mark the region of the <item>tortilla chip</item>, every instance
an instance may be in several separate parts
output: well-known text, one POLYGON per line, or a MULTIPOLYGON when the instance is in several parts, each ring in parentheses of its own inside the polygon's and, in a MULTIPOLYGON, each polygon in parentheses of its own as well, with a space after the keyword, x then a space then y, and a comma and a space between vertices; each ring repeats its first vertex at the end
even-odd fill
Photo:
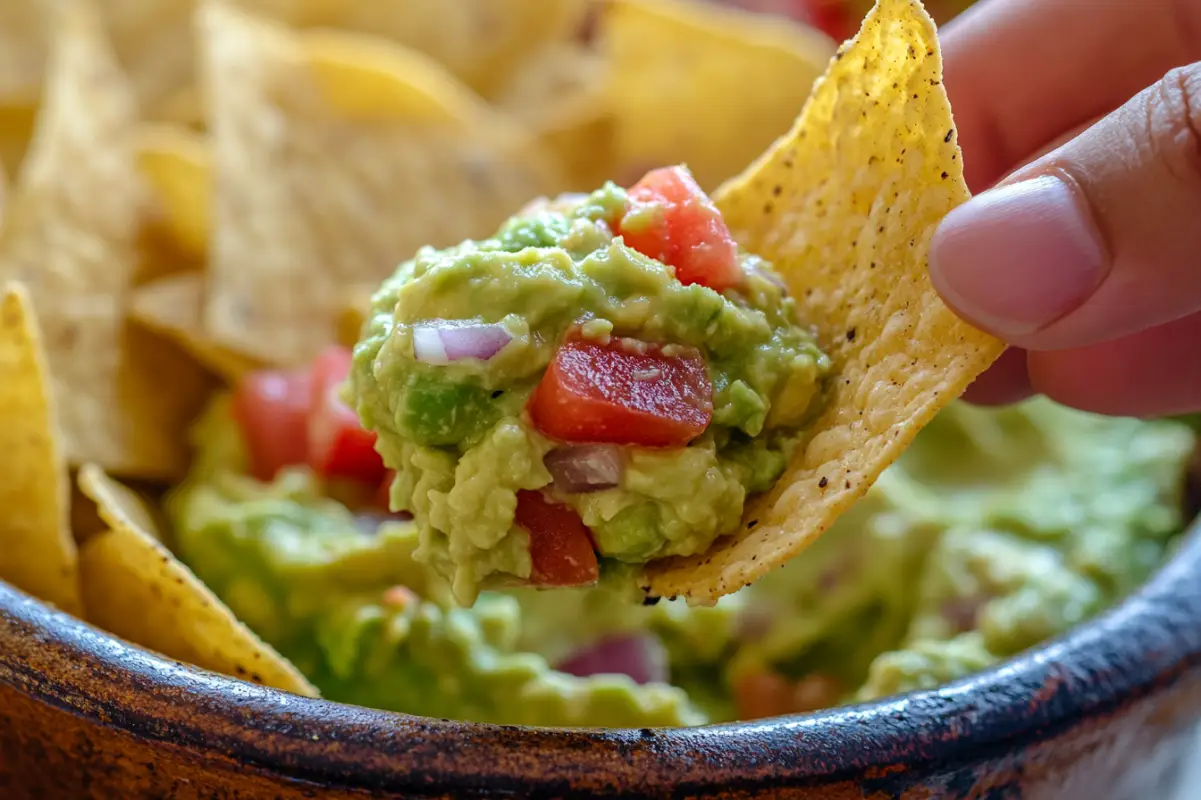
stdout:
MULTIPOLYGON (((375 121, 355 120, 337 109, 307 56, 303 36, 215 2, 201 12, 206 97, 210 97, 215 199, 206 326, 214 341, 272 364, 301 365, 335 339, 342 286, 381 280, 422 245, 449 245, 465 238, 490 235, 511 212, 558 181, 531 136, 483 108, 470 126, 431 121, 422 114, 380 113, 375 121)), ((378 88, 386 79, 398 85, 389 96, 410 97, 424 88, 405 74, 373 74, 370 81, 378 88)), ((351 87, 344 96, 362 95, 360 88, 351 87)))
POLYGON ((177 246, 185 253, 199 258, 206 253, 211 226, 210 213, 212 197, 209 149, 204 137, 183 127, 166 125, 147 125, 138 133, 137 158, 139 169, 151 187, 165 215, 166 228, 177 246))
POLYGON ((190 84, 177 90, 156 104, 148 113, 148 117, 155 121, 175 125, 194 130, 203 130, 206 125, 206 112, 198 87, 190 84))
POLYGON ((100 517, 95 502, 85 495, 79 486, 77 480, 71 480, 70 523, 75 542, 80 545, 97 535, 108 530, 108 526, 100 517))
POLYGON ((563 42, 550 45, 530 57, 521 69, 496 97, 498 105, 526 122, 538 136, 542 146, 556 157, 564 174, 563 191, 589 191, 615 176, 617 167, 615 143, 616 119, 608 106, 607 87, 607 65, 600 54, 580 44, 563 42))
POLYGON ((41 321, 68 462, 95 461, 116 472, 147 477, 172 477, 186 467, 185 422, 196 412, 196 392, 203 372, 182 374, 162 346, 125 328, 124 306, 130 286, 147 254, 140 247, 149 196, 136 170, 133 142, 137 121, 132 94, 112 58, 90 4, 81 1, 64 5, 63 17, 57 26, 48 80, 48 92, 32 150, 10 199, 0 235, 0 279, 16 279, 27 284, 41 321))
POLYGON ((210 341, 203 326, 204 274, 193 272, 168 276, 139 287, 134 291, 129 312, 132 319, 153 331, 175 342, 199 363, 229 383, 234 383, 249 372, 262 368, 262 362, 223 347, 210 341))
POLYGON ((44 354, 34 310, 24 288, 12 283, 0 292, 0 452, 5 453, 0 462, 0 574, 1 579, 74 615, 81 610, 76 547, 69 526, 69 489, 66 469, 56 428, 44 354))
POLYGON ((788 21, 706 3, 671 0, 612 0, 602 21, 602 45, 611 67, 609 104, 616 116, 616 154, 623 169, 610 177, 634 180, 651 167, 667 163, 687 163, 699 183, 708 191, 737 173, 789 129, 836 49, 833 42, 821 32, 788 21))
POLYGON ((96 506, 99 517, 109 528, 126 527, 146 533, 157 541, 163 541, 162 533, 147 503, 132 489, 111 478, 96 464, 85 464, 80 468, 77 478, 78 485, 83 494, 96 506))
POLYGON ((34 104, 39 96, 46 62, 50 23, 45 0, 3 0, 0 4, 0 104, 34 104))
POLYGON ((527 57, 544 43, 572 38, 582 26, 592 0, 453 0, 405 0, 401 2, 381 2, 377 0, 347 0, 332 5, 336 10, 326 23, 351 30, 369 32, 428 54, 482 96, 490 96, 510 79, 527 57))
POLYGON ((112 529, 88 540, 79 552, 86 620, 113 634, 168 657, 213 671, 313 698, 319 694, 297 669, 245 626, 193 573, 148 533, 130 525, 128 520, 112 515, 118 522, 112 529))
POLYGON ((30 103, 0 104, 0 164, 11 177, 15 178, 19 173, 30 144, 38 115, 38 105, 30 103))
POLYGON ((399 121, 441 123, 457 127, 470 126, 487 112, 485 103, 435 61, 420 52, 399 47, 386 40, 367 35, 334 30, 316 30, 300 34, 300 44, 319 90, 331 107, 350 120, 369 122, 399 121))
POLYGON ((741 529, 700 556, 653 563, 648 569, 650 592, 658 596, 684 595, 692 602, 708 602, 743 587, 799 553, 869 488, 939 410, 954 399, 1003 351, 1002 343, 959 320, 941 301, 927 278, 927 252, 937 223, 968 197, 950 106, 941 81, 942 69, 935 27, 917 0, 880 0, 857 37, 843 48, 790 134, 714 197, 740 244, 774 262, 797 299, 801 318, 814 324, 835 368, 828 408, 814 425, 809 441, 774 490, 750 504, 741 529))

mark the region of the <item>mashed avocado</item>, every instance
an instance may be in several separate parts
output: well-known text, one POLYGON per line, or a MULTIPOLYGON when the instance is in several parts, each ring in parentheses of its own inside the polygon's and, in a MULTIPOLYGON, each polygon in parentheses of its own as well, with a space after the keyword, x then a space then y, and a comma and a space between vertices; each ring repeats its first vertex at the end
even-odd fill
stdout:
POLYGON ((167 503, 180 555, 247 624, 297 664, 328 698, 422 715, 516 724, 634 726, 684 725, 784 712, 932 686, 972 673, 1066 630, 1109 606, 1147 579, 1182 528, 1180 489, 1195 437, 1184 424, 1095 417, 1038 400, 1000 411, 953 404, 922 432, 911 449, 835 527, 785 568, 706 609, 667 601, 644 607, 615 581, 586 589, 485 591, 472 609, 455 606, 445 580, 414 559, 421 535, 412 523, 352 513, 304 468, 283 472, 270 484, 248 478, 239 437, 224 400, 217 401, 195 431, 199 453, 192 474, 167 503), (648 635, 665 647, 669 668, 665 681, 640 684, 623 674, 569 675, 553 667, 607 635, 648 635), (819 676, 826 691, 797 705, 797 691, 766 709, 747 704, 742 688, 763 674, 804 688, 819 676))
POLYGON ((397 476, 392 492, 393 508, 412 512, 421 532, 416 557, 453 581, 454 595, 468 605, 480 588, 531 578, 530 534, 514 521, 520 490, 543 490, 578 513, 602 559, 638 564, 654 558, 700 552, 737 526, 746 496, 769 488, 783 471, 803 425, 817 406, 829 364, 766 263, 746 253, 740 256, 745 281, 722 294, 698 283, 682 284, 670 267, 627 246, 611 227, 627 208, 627 192, 611 184, 573 202, 543 205, 507 222, 493 238, 441 250, 423 249, 387 280, 373 297, 371 315, 355 351, 350 387, 362 424, 379 434, 377 447, 397 476), (567 336, 605 343, 618 336, 698 353, 712 387, 711 422, 687 447, 621 447, 622 474, 612 487, 571 490, 554 480, 546 459, 561 443, 540 432, 526 411, 531 396, 567 336), (495 341, 499 348, 483 357, 451 358, 451 353, 422 354, 429 338, 468 328, 478 342, 495 341))

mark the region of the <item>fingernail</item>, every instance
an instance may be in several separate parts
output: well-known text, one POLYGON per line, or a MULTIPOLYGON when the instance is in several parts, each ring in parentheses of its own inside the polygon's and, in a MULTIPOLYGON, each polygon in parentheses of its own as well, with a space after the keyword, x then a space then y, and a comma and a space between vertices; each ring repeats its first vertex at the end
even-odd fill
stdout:
POLYGON ((951 306, 974 322, 1002 337, 1024 336, 1041 329, 1085 303, 1105 278, 1110 267, 1105 248, 1084 200, 1061 177, 1041 176, 983 192, 945 217, 932 242, 930 256, 931 278, 936 288, 951 306))

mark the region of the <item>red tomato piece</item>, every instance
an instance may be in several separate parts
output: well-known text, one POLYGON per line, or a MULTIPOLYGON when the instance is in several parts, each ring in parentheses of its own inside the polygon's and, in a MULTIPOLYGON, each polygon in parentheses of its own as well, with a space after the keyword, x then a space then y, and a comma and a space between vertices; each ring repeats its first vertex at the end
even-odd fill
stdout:
POLYGON ((628 191, 629 207, 617 227, 627 246, 673 267, 677 278, 684 284, 698 283, 718 291, 734 287, 742 281, 743 273, 739 263, 737 246, 719 211, 683 165, 651 170, 628 191))
POLYGON ((712 385, 703 360, 698 351, 683 347, 680 354, 665 355, 660 346, 614 338, 606 344, 570 337, 559 349, 530 399, 528 410, 535 425, 545 436, 567 442, 606 443, 655 447, 682 447, 705 431, 712 417, 712 385))
POLYGON ((517 493, 515 522, 529 533, 532 569, 529 581, 531 585, 545 587, 581 586, 595 583, 599 576, 598 562, 589 532, 576 512, 568 506, 548 501, 540 491, 522 490, 517 493))
POLYGON ((387 470, 377 490, 375 501, 380 508, 386 511, 390 510, 390 496, 392 483, 395 476, 395 472, 391 470, 387 470))
POLYGON ((340 347, 331 347, 318 356, 312 368, 311 398, 307 428, 308 448, 308 463, 314 471, 326 478, 343 478, 377 486, 383 479, 385 468, 381 457, 374 449, 377 434, 364 429, 354 411, 342 401, 339 392, 349 372, 351 360, 350 350, 340 347))
POLYGON ((232 414, 240 430, 247 452, 251 474, 259 480, 270 481, 282 467, 306 463, 307 452, 307 423, 311 394, 311 380, 308 372, 263 370, 251 373, 242 379, 234 391, 231 403, 232 414))

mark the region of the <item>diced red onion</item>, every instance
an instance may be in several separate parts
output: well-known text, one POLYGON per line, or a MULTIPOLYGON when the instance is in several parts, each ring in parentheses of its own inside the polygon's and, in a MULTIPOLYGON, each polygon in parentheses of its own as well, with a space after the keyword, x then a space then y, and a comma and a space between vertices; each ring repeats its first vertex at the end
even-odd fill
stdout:
POLYGON ((413 516, 407 512, 393 512, 359 511, 354 516, 356 527, 362 532, 369 535, 375 535, 381 526, 387 523, 411 520, 413 516))
POLYGON ((544 458, 544 463, 554 480, 555 489, 565 493, 586 493, 612 488, 620 485, 624 470, 624 461, 620 450, 616 445, 597 444, 563 447, 550 451, 544 458))
POLYGON ((418 361, 433 365, 444 365, 466 358, 485 360, 492 358, 511 341, 512 337, 501 324, 443 324, 414 326, 412 330, 415 356, 418 361))
POLYGON ((659 639, 649 634, 626 634, 607 637, 579 650, 558 666, 557 670, 581 677, 603 674, 624 674, 640 684, 665 682, 669 679, 667 653, 659 639))
POLYGON ((766 268, 761 268, 756 263, 749 267, 748 272, 762 278, 775 286, 783 292, 787 293, 787 286, 781 277, 773 271, 766 268))

